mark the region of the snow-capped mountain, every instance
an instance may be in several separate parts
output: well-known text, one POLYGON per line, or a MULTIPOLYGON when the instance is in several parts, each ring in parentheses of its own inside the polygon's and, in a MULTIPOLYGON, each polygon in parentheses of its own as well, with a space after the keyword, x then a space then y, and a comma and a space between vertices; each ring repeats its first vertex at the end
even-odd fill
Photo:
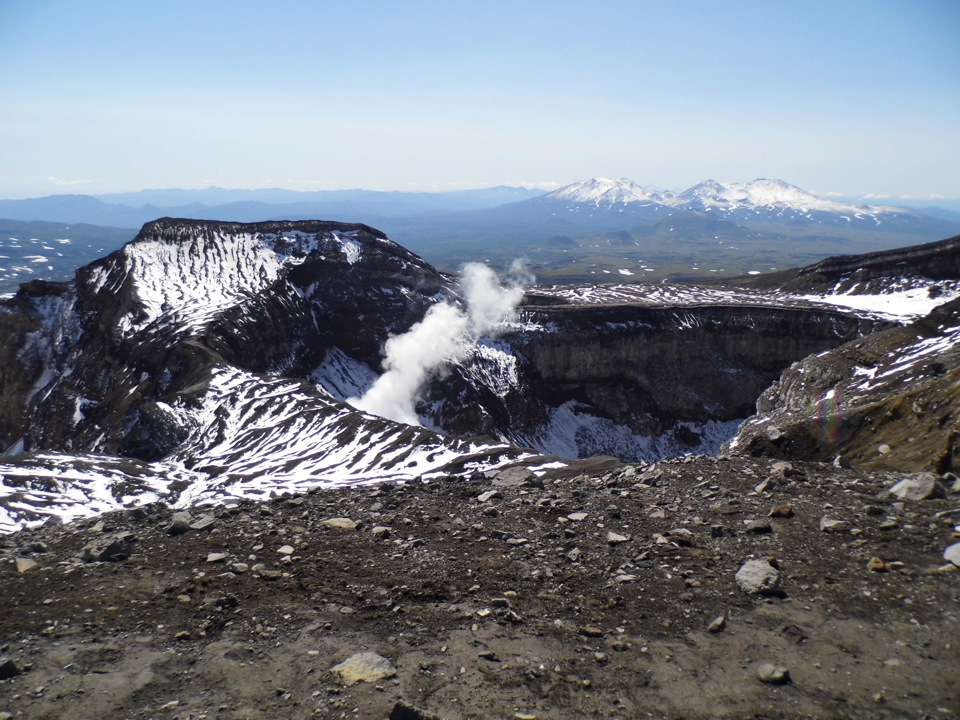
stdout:
POLYGON ((181 506, 348 484, 433 479, 494 470, 519 461, 535 468, 562 461, 537 452, 572 457, 603 453, 638 459, 716 450, 750 412, 756 399, 791 363, 879 329, 905 322, 958 294, 957 242, 870 264, 869 300, 853 296, 858 279, 847 262, 817 272, 824 285, 803 284, 803 296, 760 284, 751 289, 652 285, 533 288, 518 317, 499 322, 423 380, 415 408, 422 428, 361 412, 344 400, 364 393, 380 375, 387 340, 406 334, 440 304, 452 309, 467 303, 472 292, 368 226, 314 221, 245 224, 164 219, 148 224, 126 247, 80 270, 73 283, 30 283, 0 307, 0 445, 9 449, 0 462, 0 532, 57 515, 69 518, 158 500, 181 506), (904 273, 913 266, 928 273, 904 283, 904 273))
POLYGON ((663 203, 673 195, 669 193, 665 194, 657 190, 642 186, 629 179, 614 180, 605 178, 593 178, 565 186, 544 196, 543 199, 550 201, 558 201, 574 204, 590 204, 600 207, 610 207, 635 203, 663 203))
POLYGON ((749 182, 722 183, 712 180, 702 182, 680 193, 655 190, 628 179, 613 180, 602 178, 594 178, 565 186, 545 196, 539 200, 564 203, 569 206, 590 206, 607 209, 635 205, 645 207, 655 206, 664 215, 682 211, 708 212, 726 219, 779 220, 801 218, 823 222, 835 219, 848 223, 868 220, 875 225, 894 218, 919 217, 916 213, 905 209, 882 206, 860 206, 822 198, 781 180, 760 178, 749 182))

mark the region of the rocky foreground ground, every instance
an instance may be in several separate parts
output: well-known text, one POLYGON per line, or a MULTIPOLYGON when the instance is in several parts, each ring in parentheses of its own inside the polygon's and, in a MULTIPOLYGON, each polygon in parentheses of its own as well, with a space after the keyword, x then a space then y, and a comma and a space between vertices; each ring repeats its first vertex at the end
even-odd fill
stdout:
POLYGON ((766 459, 689 457, 635 467, 599 458, 535 477, 523 467, 487 477, 336 490, 175 513, 165 507, 149 507, 66 525, 52 524, 0 538, 0 718, 394 718, 942 718, 960 717, 960 490, 949 477, 860 472, 831 465, 775 462, 766 459))

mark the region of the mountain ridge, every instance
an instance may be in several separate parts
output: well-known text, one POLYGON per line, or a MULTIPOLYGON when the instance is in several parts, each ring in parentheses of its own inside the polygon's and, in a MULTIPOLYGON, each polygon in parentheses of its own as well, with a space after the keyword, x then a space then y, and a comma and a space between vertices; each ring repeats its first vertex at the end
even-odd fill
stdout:
MULTIPOLYGON (((0 466, 0 474, 12 481, 7 524, 37 516, 28 501, 47 482, 93 493, 98 469, 125 477, 126 498, 167 496, 170 502, 256 494, 271 477, 293 492, 331 484, 426 476, 471 466, 490 469, 526 458, 539 465, 600 452, 645 460, 692 451, 714 452, 749 413, 756 398, 790 363, 924 313, 904 310, 944 303, 960 294, 960 280, 916 277, 905 286, 901 256, 887 265, 899 273, 882 285, 840 288, 844 263, 822 272, 837 282, 819 295, 787 293, 772 289, 640 284, 536 287, 519 309, 519 316, 426 379, 417 405, 421 429, 361 414, 343 401, 368 389, 379 373, 387 340, 409 330, 439 303, 463 304, 458 283, 368 225, 298 220, 250 224, 165 218, 148 224, 122 249, 78 271, 74 283, 29 283, 0 311, 0 333, 5 339, 0 368, 2 445, 29 452, 0 466), (327 439, 303 446, 298 435, 307 432, 327 439), (273 419, 254 431, 243 426, 255 417, 273 419), (298 397, 299 414, 286 407, 282 397, 298 397), (72 456, 85 470, 64 474, 72 456), (258 467, 253 483, 245 467, 258 467)), ((120 500, 89 500, 91 509, 120 500)), ((937 247, 911 257, 936 257, 937 247)), ((957 240, 939 246, 948 256, 957 240)))
MULTIPOLYGON (((882 206, 856 206, 816 197, 777 179, 723 185, 710 180, 680 193, 640 185, 630 180, 593 179, 569 185, 549 193, 505 187, 440 193, 353 191, 321 191, 305 193, 282 191, 239 191, 217 196, 218 191, 146 191, 130 201, 138 207, 107 203, 89 196, 67 195, 20 201, 0 201, 0 215, 51 220, 63 223, 98 222, 106 238, 117 238, 121 226, 138 227, 160 216, 241 222, 304 220, 320 217, 358 221, 383 231, 445 271, 454 271, 465 262, 477 261, 495 265, 506 254, 526 256, 540 276, 565 282, 593 281, 600 274, 645 274, 651 279, 720 276, 805 265, 828 256, 882 250, 953 235, 960 231, 960 221, 882 206), (700 213, 729 224, 714 228, 682 220, 691 213, 700 213), (146 200, 188 202, 186 205, 141 205, 146 200), (216 196, 227 204, 206 204, 216 196)), ((13 290, 18 282, 31 278, 65 279, 78 267, 48 243, 33 243, 46 232, 39 228, 25 238, 19 232, 0 241, 0 292, 13 290)), ((71 258, 96 259, 95 250, 81 250, 78 230, 71 258)))

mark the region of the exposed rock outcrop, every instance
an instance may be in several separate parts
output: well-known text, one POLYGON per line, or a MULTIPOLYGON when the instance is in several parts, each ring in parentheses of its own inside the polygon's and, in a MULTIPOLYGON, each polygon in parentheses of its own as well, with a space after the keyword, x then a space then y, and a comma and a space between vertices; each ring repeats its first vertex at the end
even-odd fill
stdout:
POLYGON ((729 445, 732 452, 779 457, 830 460, 840 454, 858 467, 945 472, 960 469, 960 300, 954 300, 908 326, 890 329, 846 344, 830 352, 813 355, 791 366, 757 401, 757 416, 746 422, 729 445), (781 434, 772 440, 766 430, 770 427, 778 428, 781 434))

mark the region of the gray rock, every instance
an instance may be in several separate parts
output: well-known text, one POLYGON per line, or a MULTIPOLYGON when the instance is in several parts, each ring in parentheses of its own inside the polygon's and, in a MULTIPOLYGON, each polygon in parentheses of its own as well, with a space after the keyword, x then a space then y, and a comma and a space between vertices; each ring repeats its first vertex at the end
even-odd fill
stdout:
POLYGON ((768 426, 765 431, 767 437, 770 441, 775 443, 781 440, 783 436, 782 431, 778 427, 774 426, 768 426))
POLYGON ((381 526, 377 526, 372 529, 372 534, 375 540, 384 540, 390 537, 391 533, 391 529, 389 527, 381 526))
POLYGON ((100 562, 125 560, 132 554, 133 546, 133 536, 127 532, 118 535, 108 536, 93 542, 84 547, 81 555, 84 562, 100 562))
POLYGON ((502 493, 498 490, 491 490, 485 492, 478 496, 477 500, 481 503, 485 503, 492 499, 499 499, 503 497, 502 493))
POLYGON ((222 562, 226 560, 228 556, 226 553, 218 552, 214 552, 208 554, 206 558, 206 562, 211 563, 217 563, 222 562))
POLYGON ((354 530, 358 528, 359 523, 348 518, 339 517, 341 518, 331 518, 321 521, 322 524, 333 529, 344 530, 354 530))
POLYGON ((753 534, 768 534, 773 532, 773 529, 768 519, 759 519, 750 522, 746 527, 746 532, 753 534))
POLYGON ((611 545, 616 545, 628 542, 629 541, 629 537, 610 531, 606 536, 606 542, 611 545))
POLYGON ((852 463, 846 458, 842 456, 838 455, 833 462, 833 467, 840 469, 852 469, 853 467, 852 463))
POLYGON ((763 683, 777 685, 785 684, 790 682, 790 674, 788 669, 784 666, 771 663, 762 663, 757 668, 757 675, 759 680, 763 683))
POLYGON ((933 473, 923 472, 908 476, 898 482, 888 490, 899 499, 918 501, 922 500, 946 497, 946 491, 939 477, 933 473))
POLYGON ((707 627, 707 631, 713 634, 719 633, 723 631, 726 627, 726 623, 725 616, 721 615, 714 619, 707 627))
POLYGON ((693 547, 694 543, 694 536, 692 532, 686 528, 674 528, 668 531, 669 540, 680 546, 687 547, 693 547))
POLYGON ((943 553, 943 557, 949 562, 956 566, 960 566, 960 543, 955 543, 946 548, 943 553))
POLYGON ((792 463, 788 461, 777 461, 772 464, 770 470, 773 475, 784 478, 788 478, 793 477, 799 474, 795 469, 792 463))
POLYGON ((819 529, 824 532, 836 532, 844 530, 846 528, 846 524, 844 521, 823 516, 819 523, 819 529))
POLYGON ((586 519, 589 513, 583 512, 575 512, 567 515, 568 520, 577 522, 582 521, 586 519))
POLYGON ((186 533, 190 530, 193 519, 190 513, 186 511, 179 511, 172 515, 170 524, 166 527, 166 532, 171 535, 177 535, 186 533))
POLYGON ((493 485, 497 487, 518 487, 525 484, 535 476, 533 474, 528 467, 519 466, 502 470, 497 472, 493 480, 493 485))
POLYGON ((781 579, 779 571, 773 567, 765 560, 747 560, 738 571, 735 577, 738 587, 744 592, 749 594, 770 595, 778 594, 780 590, 781 579))
POLYGON ((197 531, 203 531, 211 529, 215 523, 216 519, 213 515, 206 514, 197 519, 190 524, 190 529, 197 531))
POLYGON ((367 651, 355 654, 343 662, 333 666, 332 671, 339 676, 342 682, 347 685, 351 685, 357 682, 374 682, 396 676, 396 669, 388 659, 376 653, 367 651))

